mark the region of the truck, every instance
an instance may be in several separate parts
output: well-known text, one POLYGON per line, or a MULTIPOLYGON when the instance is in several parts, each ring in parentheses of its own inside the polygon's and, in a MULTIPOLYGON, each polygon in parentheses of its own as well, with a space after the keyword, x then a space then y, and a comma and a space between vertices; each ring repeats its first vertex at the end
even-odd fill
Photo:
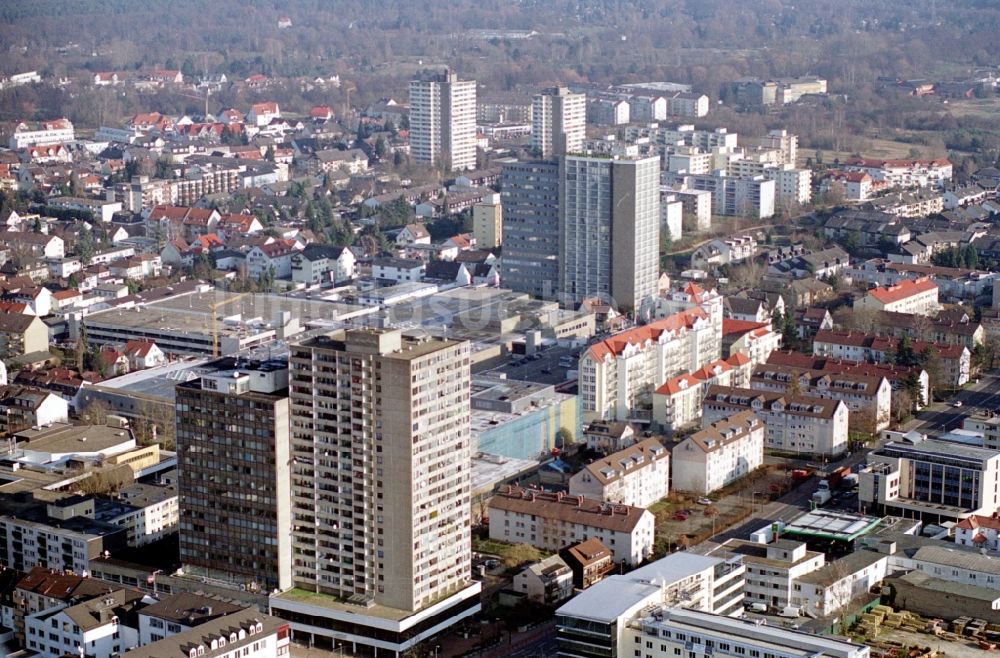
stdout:
POLYGON ((856 473, 851 473, 842 477, 840 484, 840 488, 845 491, 851 491, 858 487, 859 481, 859 475, 856 473))
POLYGON ((827 503, 831 499, 832 494, 826 481, 821 481, 817 489, 813 494, 811 499, 813 504, 818 507, 827 503))
POLYGON ((841 488, 841 484, 843 479, 851 474, 850 466, 842 466, 832 471, 827 475, 826 480, 831 490, 837 490, 841 488))

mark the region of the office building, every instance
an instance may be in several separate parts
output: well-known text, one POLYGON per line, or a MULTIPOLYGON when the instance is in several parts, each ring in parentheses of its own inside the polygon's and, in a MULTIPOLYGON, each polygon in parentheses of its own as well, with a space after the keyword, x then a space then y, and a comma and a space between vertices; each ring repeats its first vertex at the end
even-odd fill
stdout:
POLYGON ((822 567, 826 563, 824 553, 808 550, 805 542, 780 538, 768 543, 736 539, 726 540, 721 549, 741 555, 746 569, 744 595, 746 604, 761 603, 779 611, 790 604, 801 605, 801 596, 796 600, 795 580, 822 567))
POLYGON ((741 658, 745 656, 780 656, 784 658, 868 658, 871 649, 866 645, 771 625, 762 625, 753 620, 741 620, 678 607, 650 610, 625 628, 624 646, 645 647, 641 654, 653 658, 673 658, 678 655, 710 655, 717 658, 741 658))
POLYGON ((421 80, 415 80, 410 83, 410 128, 411 152, 415 162, 437 166, 449 171, 474 169, 476 165, 476 81, 460 81, 456 74, 447 71, 421 80))
POLYGON ((226 357, 208 364, 200 377, 176 386, 177 437, 180 505, 180 557, 185 570, 256 590, 268 591, 291 587, 291 541, 288 367, 284 360, 255 362, 226 357))
POLYGON ((479 583, 471 583, 469 343, 449 340, 404 338, 399 330, 351 329, 309 339, 291 346, 290 377, 292 465, 292 589, 271 597, 272 613, 293 621, 293 630, 314 634, 328 644, 341 639, 379 649, 403 651, 479 609, 479 583))
POLYGON ((859 472, 859 499, 862 505, 894 515, 908 517, 918 516, 928 522, 957 521, 974 515, 991 516, 1000 506, 1000 451, 945 441, 931 440, 915 431, 902 435, 890 433, 891 440, 882 447, 869 453, 868 466, 859 472))
POLYGON ((555 162, 513 162, 502 166, 501 185, 503 255, 501 261, 501 280, 504 286, 518 292, 525 292, 535 297, 550 298, 555 296, 559 275, 559 165, 555 162))
POLYGON ((723 615, 741 614, 743 609, 744 569, 741 556, 705 556, 683 551, 672 554, 627 574, 607 577, 576 596, 556 611, 556 621, 559 656, 589 658, 634 656, 634 648, 643 655, 652 651, 645 643, 636 644, 628 627, 645 612, 663 606, 683 606, 690 609, 723 615))
POLYGON ((543 158, 551 158, 580 151, 585 136, 586 124, 586 95, 571 92, 564 87, 553 87, 535 95, 532 104, 532 123, 531 146, 537 155, 543 158))
POLYGON ((659 230, 660 226, 659 157, 631 158, 571 155, 561 161, 559 205, 560 227, 559 254, 559 286, 568 301, 578 303, 588 297, 597 297, 609 300, 620 308, 638 309, 656 295, 659 273, 659 230))

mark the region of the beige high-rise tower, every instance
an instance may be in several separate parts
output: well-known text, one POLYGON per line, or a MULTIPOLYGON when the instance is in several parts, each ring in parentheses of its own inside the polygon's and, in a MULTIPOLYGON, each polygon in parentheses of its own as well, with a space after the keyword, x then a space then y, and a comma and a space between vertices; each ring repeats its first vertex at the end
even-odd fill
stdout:
POLYGON ((454 74, 446 71, 427 79, 411 81, 409 90, 410 106, 410 132, 411 152, 416 162, 434 165, 445 165, 450 170, 474 169, 476 165, 476 119, 477 111, 476 80, 462 81, 454 74))
POLYGON ((572 93, 565 87, 549 88, 534 96, 532 106, 532 128, 531 147, 541 158, 550 158, 580 151, 586 135, 586 94, 572 93))
POLYGON ((471 585, 470 485, 470 368, 467 342, 407 339, 397 330, 354 329, 310 339, 292 346, 290 382, 293 502, 293 578, 296 587, 358 603, 414 612, 453 596, 471 585))

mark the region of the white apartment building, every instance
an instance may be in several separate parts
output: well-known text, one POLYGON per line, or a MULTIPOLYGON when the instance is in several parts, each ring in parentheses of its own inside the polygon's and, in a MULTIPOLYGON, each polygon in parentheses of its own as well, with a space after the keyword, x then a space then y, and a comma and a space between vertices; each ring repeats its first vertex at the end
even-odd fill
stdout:
POLYGON ((446 167, 450 171, 474 169, 476 165, 476 80, 462 81, 453 73, 446 71, 444 73, 425 80, 415 80, 410 83, 410 150, 416 162, 446 167))
POLYGON ((731 386, 743 386, 748 384, 752 365, 747 357, 738 353, 725 360, 720 359, 709 363, 692 373, 686 373, 670 379, 654 391, 652 417, 655 424, 665 431, 673 431, 699 421, 701 417, 702 398, 707 387, 712 385, 731 386))
POLYGON ((812 198, 812 171, 808 169, 797 169, 792 165, 783 165, 778 167, 770 167, 763 169, 762 174, 765 178, 775 181, 775 203, 779 208, 794 207, 798 205, 805 205, 810 203, 812 198))
POLYGON ((25 617, 25 645, 30 650, 44 656, 63 656, 69 654, 76 654, 101 658, 110 658, 121 654, 138 645, 138 630, 124 623, 125 611, 133 607, 144 595, 138 590, 118 589, 71 606, 61 603, 55 607, 25 617))
POLYGON ((751 235, 743 235, 724 239, 720 238, 714 239, 699 247, 692 253, 691 266, 700 269, 710 269, 724 265, 738 263, 753 258, 757 251, 757 242, 751 235))
POLYGON ((774 129, 769 131, 767 135, 757 140, 758 145, 764 149, 779 151, 781 155, 780 162, 787 165, 797 165, 798 138, 797 135, 790 133, 786 130, 782 129, 774 129))
POLYGON ((4 516, 0 520, 0 562, 10 568, 25 570, 37 565, 52 569, 65 570, 81 573, 89 569, 90 561, 100 556, 104 550, 110 550, 126 547, 126 530, 111 525, 97 522, 84 518, 69 518, 52 524, 4 516))
POLYGON ((43 121, 34 124, 23 122, 18 123, 9 141, 10 149, 19 149, 31 146, 41 146, 55 144, 62 144, 74 141, 75 133, 73 124, 67 118, 60 118, 55 120, 43 121))
POLYGON ((717 215, 748 217, 763 219, 774 216, 776 191, 775 181, 759 176, 748 178, 740 178, 722 175, 685 175, 677 175, 676 182, 686 189, 709 191, 713 196, 713 213, 717 215))
POLYGON ((664 155, 665 171, 681 174, 706 175, 711 173, 714 163, 714 154, 703 152, 693 147, 678 147, 664 155))
POLYGON ((722 617, 680 607, 655 609, 627 626, 624 647, 619 656, 632 655, 653 658, 674 658, 680 655, 694 656, 708 655, 720 658, 742 658, 746 656, 769 658, 812 658, 818 656, 829 658, 868 658, 871 649, 867 646, 833 638, 771 625, 763 626, 752 620, 744 620, 722 617), (637 653, 625 653, 632 646, 637 653))
POLYGON ((523 569, 514 576, 512 584, 513 591, 522 594, 531 602, 548 605, 559 603, 573 596, 573 572, 559 555, 552 555, 523 569))
POLYGON ((557 551, 571 544, 591 538, 597 538, 612 551, 615 561, 633 565, 639 564, 651 554, 654 537, 654 515, 647 510, 627 505, 598 502, 581 495, 576 496, 523 489, 507 485, 492 497, 489 503, 489 534, 491 539, 512 543, 525 543, 548 551, 557 551))
POLYGON ((354 278, 356 259, 350 248, 315 244, 309 244, 302 251, 292 254, 290 261, 291 277, 293 281, 309 284, 316 284, 325 282, 340 283, 354 278))
POLYGON ((729 540, 722 545, 720 550, 740 555, 746 570, 744 590, 745 603, 763 603, 775 611, 790 605, 795 597, 795 580, 822 567, 826 563, 824 553, 808 550, 806 543, 788 539, 779 539, 769 543, 760 543, 738 539, 729 540))
POLYGON ((573 93, 563 87, 553 87, 545 90, 533 97, 532 112, 531 148, 542 158, 548 159, 568 153, 576 153, 581 150, 586 134, 586 94, 573 93))
POLYGON ((850 158, 839 166, 843 169, 868 174, 875 181, 890 187, 942 187, 952 180, 953 165, 946 159, 902 160, 882 160, 866 158, 850 158))
POLYGON ((449 340, 404 338, 399 330, 351 329, 309 339, 291 346, 289 381, 292 465, 292 587, 309 591, 309 597, 298 597, 296 588, 270 597, 273 614, 291 619, 294 630, 312 633, 329 641, 346 639, 370 647, 403 651, 478 610, 479 584, 471 582, 470 485, 471 460, 469 343, 449 340), (372 604, 393 611, 390 619, 364 612, 372 604))
POLYGON ((212 620, 243 611, 246 607, 204 595, 188 592, 178 592, 164 596, 160 600, 143 607, 138 614, 138 640, 141 647, 190 630, 212 620))
POLYGON ((705 116, 708 114, 710 107, 710 100, 707 95, 689 92, 680 92, 666 97, 667 115, 697 118, 705 116))
POLYGON ((771 364, 764 364, 755 366, 749 387, 756 390, 784 392, 796 387, 801 394, 844 401, 851 412, 851 421, 864 416, 867 427, 857 427, 870 432, 877 432, 888 427, 890 420, 892 393, 892 386, 886 377, 847 372, 818 372, 790 366, 771 364))
POLYGON ((279 618, 263 614, 255 609, 249 609, 220 617, 128 652, 129 658, 163 658, 169 656, 180 656, 212 658, 280 658, 289 655, 291 650, 292 625, 279 618))
POLYGON ((770 321, 759 323, 746 322, 727 318, 723 322, 723 342, 724 352, 731 357, 738 354, 745 356, 753 367, 761 363, 766 362, 771 353, 781 348, 783 337, 782 333, 774 329, 770 321))
POLYGON ((722 488, 760 467, 763 463, 765 429, 763 423, 750 411, 742 411, 722 420, 716 421, 685 439, 673 448, 673 489, 706 495, 722 488))
POLYGON ((693 371, 721 357, 721 305, 709 307, 709 313, 697 306, 673 314, 649 324, 622 332, 590 346, 580 357, 579 370, 580 394, 585 420, 600 419, 626 420, 636 411, 651 404, 654 390, 669 378, 681 373, 693 371))
POLYGON ((683 232, 683 203, 670 188, 660 187, 660 229, 661 235, 666 235, 673 241, 681 239, 683 232))
POLYGON ((867 594, 873 586, 883 581, 890 571, 890 555, 884 552, 862 549, 846 555, 811 572, 798 577, 793 585, 791 604, 811 612, 818 617, 834 615, 856 598, 867 594))
POLYGON ((703 402, 702 423, 703 427, 741 411, 752 410, 765 426, 765 448, 776 451, 804 455, 828 456, 842 454, 848 448, 848 408, 842 401, 799 395, 732 387, 710 386, 703 402))
POLYGON ((669 452, 654 438, 649 438, 606 457, 592 462, 569 479, 569 496, 581 495, 594 500, 646 508, 665 497, 669 493, 670 463, 669 452))
POLYGON ((902 435, 894 434, 897 438, 868 454, 868 466, 859 472, 859 502, 873 510, 884 510, 886 514, 913 517, 917 515, 929 522, 948 520, 957 521, 973 515, 990 516, 1000 508, 1000 451, 945 441, 931 440, 915 431, 902 435))
POLYGON ((936 283, 928 277, 922 277, 917 279, 904 279, 893 285, 871 289, 865 296, 855 302, 855 308, 876 311, 884 311, 934 316, 940 308, 939 299, 939 289, 936 283))
POLYGON ((642 655, 651 650, 641 643, 636 643, 629 629, 643 613, 660 606, 678 606, 722 616, 742 614, 744 569, 740 556, 704 556, 681 550, 625 575, 610 576, 586 589, 556 611, 556 620, 560 656, 633 656, 636 648, 642 655))

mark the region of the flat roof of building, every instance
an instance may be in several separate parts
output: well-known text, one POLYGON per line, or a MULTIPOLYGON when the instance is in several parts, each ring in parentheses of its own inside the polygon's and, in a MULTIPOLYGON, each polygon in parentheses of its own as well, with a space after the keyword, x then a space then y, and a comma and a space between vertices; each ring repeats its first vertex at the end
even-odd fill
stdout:
POLYGON ((15 434, 18 438, 27 439, 27 443, 18 445, 18 449, 54 453, 97 452, 109 449, 134 440, 128 429, 98 425, 71 425, 63 423, 53 423, 51 427, 24 430, 15 434))
POLYGON ((799 536, 823 538, 841 541, 852 541, 876 528, 882 520, 877 517, 818 509, 798 517, 785 526, 781 533, 799 536))

